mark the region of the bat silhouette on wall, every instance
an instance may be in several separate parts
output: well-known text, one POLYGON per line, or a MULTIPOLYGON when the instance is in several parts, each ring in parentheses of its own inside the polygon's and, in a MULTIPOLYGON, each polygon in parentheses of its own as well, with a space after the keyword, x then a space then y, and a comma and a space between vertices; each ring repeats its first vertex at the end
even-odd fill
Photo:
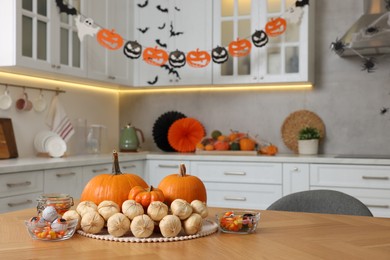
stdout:
POLYGON ((138 7, 143 8, 147 6, 148 4, 148 0, 147 0, 142 4, 138 4, 137 3, 138 7))
POLYGON ((140 32, 144 34, 145 33, 148 31, 149 27, 145 27, 144 29, 140 28, 137 28, 140 32))
POLYGON ((174 37, 177 36, 184 34, 184 32, 176 32, 174 31, 172 22, 171 21, 170 28, 170 37, 174 37))
POLYGON ((179 8, 175 6, 174 9, 177 11, 181 11, 179 8))
POLYGON ((166 24, 165 23, 161 26, 157 28, 161 30, 165 28, 166 24))
POLYGON ((295 4, 297 8, 298 7, 304 7, 305 5, 309 5, 309 0, 297 0, 295 4))
POLYGON ((157 83, 158 81, 158 76, 156 76, 153 81, 148 81, 146 82, 150 85, 153 85, 157 83))
POLYGON ((160 6, 162 5, 159 5, 155 7, 160 11, 164 13, 168 13, 168 8, 165 8, 165 9, 160 6))
POLYGON ((159 46, 163 48, 167 48, 167 44, 161 42, 160 39, 156 39, 155 41, 159 46))
POLYGON ((71 8, 66 4, 64 4, 63 0, 56 0, 56 3, 60 11, 60 13, 65 13, 69 15, 76 15, 77 13, 77 12, 76 8, 71 8))
POLYGON ((163 69, 168 70, 168 75, 171 74, 175 75, 178 79, 181 79, 179 74, 178 71, 166 64, 162 65, 161 64, 161 68, 165 68, 163 69))

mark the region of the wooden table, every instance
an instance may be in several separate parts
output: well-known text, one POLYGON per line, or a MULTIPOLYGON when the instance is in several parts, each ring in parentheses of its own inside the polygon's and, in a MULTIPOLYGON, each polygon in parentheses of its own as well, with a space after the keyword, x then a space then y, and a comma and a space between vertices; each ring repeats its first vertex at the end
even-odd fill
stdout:
MULTIPOLYGON (((97 240, 76 234, 69 240, 57 242, 48 242, 32 240, 29 236, 24 226, 23 221, 35 215, 35 208, 3 214, 0 214, 0 259, 133 259, 205 259, 210 256, 214 259, 333 259, 368 259, 372 260, 385 259, 390 259, 390 218, 379 218, 333 215, 267 211, 261 211, 261 221, 256 233, 247 235, 216 233, 209 236, 185 241, 157 243, 125 243, 97 240)), ((210 209, 210 216, 214 216, 216 212, 222 209, 210 209)))

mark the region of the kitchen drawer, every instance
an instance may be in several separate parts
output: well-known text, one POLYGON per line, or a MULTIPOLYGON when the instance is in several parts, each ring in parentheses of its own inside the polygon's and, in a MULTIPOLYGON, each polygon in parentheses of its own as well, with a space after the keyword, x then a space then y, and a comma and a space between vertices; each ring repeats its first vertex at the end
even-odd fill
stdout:
POLYGON ((90 179, 97 175, 102 174, 112 173, 112 164, 110 163, 108 164, 101 164, 88 166, 84 166, 82 172, 83 170, 82 177, 82 183, 83 187, 88 183, 90 179))
POLYGON ((321 186, 316 187, 312 187, 309 189, 327 189, 336 190, 350 195, 358 199, 363 202, 367 206, 368 206, 370 210, 375 217, 390 217, 390 190, 384 189, 364 189, 344 188, 340 188, 321 186))
POLYGON ((207 193, 207 205, 214 207, 239 208, 252 209, 265 209, 271 204, 282 196, 282 186, 280 185, 245 184, 217 183, 213 183, 205 182, 207 193))
POLYGON ((79 198, 81 194, 83 188, 82 183, 82 167, 71 167, 67 168, 61 168, 49 170, 45 170, 44 175, 44 193, 61 193, 68 194, 75 198, 79 198))
POLYGON ((227 183, 231 182, 236 183, 246 183, 253 184, 251 183, 274 184, 282 184, 282 164, 278 163, 255 163, 233 162, 199 162, 193 162, 191 166, 192 174, 198 176, 202 181, 213 182, 223 182, 227 183))
POLYGON ((144 173, 144 167, 145 161, 141 160, 139 161, 132 161, 120 162, 120 168, 123 173, 131 173, 136 174, 142 177, 143 179, 144 173))
POLYGON ((39 192, 37 193, 32 193, 15 196, 8 197, 0 199, 0 213, 3 213, 11 211, 19 210, 27 208, 35 208, 37 205, 37 199, 42 193, 43 192, 39 192))
POLYGON ((23 194, 37 192, 43 192, 43 171, 32 171, 30 172, 22 172, 6 174, 0 175, 0 197, 6 197, 23 194))
POLYGON ((186 172, 192 175, 194 174, 191 172, 190 163, 189 161, 185 161, 165 160, 149 160, 148 162, 146 179, 145 179, 149 184, 154 186, 157 187, 158 185, 165 176, 172 174, 179 173, 179 168, 180 164, 185 164, 186 168, 186 172))
POLYGON ((310 168, 310 186, 321 186, 344 187, 363 188, 367 188, 390 189, 390 166, 378 166, 356 165, 338 165, 316 164, 312 164, 310 168))

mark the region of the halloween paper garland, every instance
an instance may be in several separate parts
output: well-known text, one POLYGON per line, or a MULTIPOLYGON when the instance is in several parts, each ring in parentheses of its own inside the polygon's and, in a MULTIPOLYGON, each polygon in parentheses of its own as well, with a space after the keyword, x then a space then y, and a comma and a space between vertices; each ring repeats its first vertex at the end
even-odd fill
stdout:
MULTIPOLYGON (((169 73, 175 73, 179 78, 178 73, 175 69, 184 67, 186 65, 196 68, 204 68, 212 61, 217 64, 222 64, 228 61, 229 56, 236 57, 243 57, 249 55, 253 46, 259 48, 266 46, 270 37, 277 37, 283 34, 287 28, 287 20, 291 23, 299 23, 303 13, 303 8, 309 4, 309 0, 297 0, 293 6, 289 7, 285 13, 280 17, 271 18, 266 24, 264 30, 256 30, 252 35, 245 38, 237 39, 229 43, 227 47, 218 46, 209 51, 197 48, 186 53, 177 49, 173 51, 166 51, 167 44, 156 38, 156 46, 146 47, 134 40, 129 40, 123 39, 121 35, 116 33, 114 29, 108 29, 98 25, 94 20, 81 14, 73 7, 62 0, 55 0, 60 12, 64 12, 70 15, 74 15, 79 14, 75 18, 75 23, 78 30, 78 36, 81 42, 87 36, 96 37, 99 44, 103 47, 113 51, 122 48, 124 56, 131 59, 138 59, 142 56, 143 61, 152 66, 158 66, 169 70, 169 73)), ((170 37, 180 36, 185 33, 175 31, 172 22, 170 24, 170 37)), ((156 9, 163 13, 168 13, 170 9, 157 5, 156 9)), ((149 0, 145 0, 145 2, 137 4, 138 8, 146 8, 149 4, 149 0)), ((146 33, 149 28, 136 28, 142 33, 146 33)), ((159 27, 160 30, 166 27, 165 23, 159 27)), ((176 6, 175 11, 181 11, 176 6)))

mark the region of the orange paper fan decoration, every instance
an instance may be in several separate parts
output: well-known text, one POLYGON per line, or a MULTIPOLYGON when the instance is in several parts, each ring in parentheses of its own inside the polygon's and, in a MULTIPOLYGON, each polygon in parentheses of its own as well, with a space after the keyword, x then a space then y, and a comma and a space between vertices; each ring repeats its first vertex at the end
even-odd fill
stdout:
POLYGON ((170 127, 168 131, 168 139, 169 143, 176 151, 181 152, 193 152, 196 148, 196 144, 200 142, 205 135, 205 131, 203 125, 197 120, 193 118, 183 118, 174 122, 170 127))

